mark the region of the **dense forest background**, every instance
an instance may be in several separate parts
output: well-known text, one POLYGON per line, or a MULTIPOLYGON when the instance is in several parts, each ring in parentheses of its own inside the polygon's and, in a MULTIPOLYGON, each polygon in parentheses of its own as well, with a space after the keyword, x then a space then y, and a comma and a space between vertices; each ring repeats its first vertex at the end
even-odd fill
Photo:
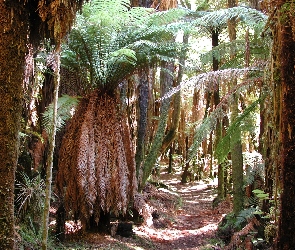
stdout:
POLYGON ((112 218, 144 222, 147 211, 144 193, 148 185, 161 186, 160 173, 166 171, 173 179, 180 170, 179 181, 184 185, 189 182, 218 180, 213 207, 229 198, 233 205, 232 212, 225 216, 218 230, 218 236, 234 249, 241 247, 241 242, 250 237, 253 242, 264 242, 265 249, 292 249, 295 244, 295 205, 294 100, 295 91, 293 86, 295 49, 294 20, 295 3, 291 1, 238 1, 234 0, 206 1, 136 1, 28 0, 28 1, 0 1, 0 97, 1 144, 0 151, 0 249, 39 249, 51 249, 51 239, 66 240, 66 220, 80 221, 82 230, 113 234, 112 218), (49 232, 49 222, 53 219, 57 222, 54 230, 49 232), (258 238, 250 233, 258 229, 263 232, 258 238))

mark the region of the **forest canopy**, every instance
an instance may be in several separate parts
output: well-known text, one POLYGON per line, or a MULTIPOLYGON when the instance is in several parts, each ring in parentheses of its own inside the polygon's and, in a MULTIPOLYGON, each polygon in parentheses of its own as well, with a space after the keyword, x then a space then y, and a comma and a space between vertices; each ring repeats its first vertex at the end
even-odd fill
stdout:
POLYGON ((163 1, 95 0, 89 1, 29 0, 24 2, 14 1, 0 3, 0 32, 1 46, 0 95, 4 102, 0 104, 0 119, 3 124, 0 133, 4 145, 0 152, 3 162, 0 166, 0 203, 5 205, 0 210, 0 249, 40 249, 51 249, 50 240, 55 237, 62 241, 67 241, 67 222, 71 221, 84 232, 96 232, 117 235, 123 222, 130 221, 129 230, 137 223, 154 227, 159 215, 152 210, 150 190, 171 192, 171 187, 162 178, 163 174, 183 186, 205 182, 214 187, 215 196, 212 200, 212 211, 223 202, 229 202, 233 210, 225 216, 216 231, 216 236, 226 249, 246 248, 246 237, 251 243, 252 249, 259 249, 259 243, 266 249, 291 249, 294 244, 294 220, 295 178, 293 147, 293 123, 294 28, 294 5, 292 1, 238 1, 234 0, 204 1, 163 1))

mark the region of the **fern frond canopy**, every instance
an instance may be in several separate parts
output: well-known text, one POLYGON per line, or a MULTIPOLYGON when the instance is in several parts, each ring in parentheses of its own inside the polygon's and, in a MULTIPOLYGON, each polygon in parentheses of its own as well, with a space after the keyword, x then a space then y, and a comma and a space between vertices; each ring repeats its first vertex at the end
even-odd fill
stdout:
POLYGON ((79 71, 89 81, 93 87, 113 91, 120 83, 134 72, 137 68, 163 60, 171 60, 179 55, 181 44, 173 41, 181 26, 173 25, 178 20, 186 15, 186 11, 177 9, 158 13, 151 9, 141 8, 130 8, 129 1, 124 0, 106 1, 95 0, 86 5, 83 10, 82 14, 77 16, 76 24, 69 35, 67 44, 64 45, 64 50, 62 63, 69 68, 75 71, 79 71))
POLYGON ((205 12, 203 16, 195 20, 194 24, 199 27, 203 27, 208 30, 215 29, 220 30, 227 27, 228 20, 232 19, 236 19, 242 22, 246 25, 252 27, 264 26, 267 20, 267 16, 258 10, 247 7, 241 6, 237 6, 239 7, 234 7, 225 9, 221 9, 216 11, 210 12, 205 12))
MULTIPOLYGON (((166 98, 172 95, 178 91, 183 87, 188 86, 198 88, 205 87, 209 90, 213 90, 218 82, 220 85, 222 82, 226 83, 239 78, 246 72, 252 72, 254 74, 252 79, 250 79, 243 81, 235 87, 228 93, 224 96, 221 101, 205 120, 204 119, 200 125, 195 128, 193 143, 189 149, 189 153, 188 157, 187 162, 190 162, 197 154, 198 149, 202 141, 206 139, 210 132, 214 130, 216 126, 218 119, 222 119, 226 115, 223 110, 229 107, 229 106, 233 101, 236 93, 240 93, 247 90, 253 84, 254 80, 260 77, 261 73, 259 69, 228 69, 226 70, 222 70, 201 74, 196 77, 194 77, 183 83, 177 88, 173 89, 169 92, 162 98, 166 98)), ((256 102, 255 105, 254 106, 258 104, 256 102)))

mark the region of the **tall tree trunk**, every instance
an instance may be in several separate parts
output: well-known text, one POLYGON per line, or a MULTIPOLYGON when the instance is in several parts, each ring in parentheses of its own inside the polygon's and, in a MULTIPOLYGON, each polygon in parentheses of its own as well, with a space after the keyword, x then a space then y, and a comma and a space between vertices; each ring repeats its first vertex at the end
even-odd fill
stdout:
MULTIPOLYGON (((243 159, 242 152, 241 133, 238 127, 235 134, 235 138, 232 138, 231 147, 232 166, 233 188, 233 211, 236 216, 243 208, 244 193, 243 188, 243 159)), ((228 28, 230 40, 232 43, 236 38, 236 20, 231 18, 228 22, 228 28)), ((231 108, 232 110, 231 121, 235 120, 239 113, 239 107, 238 109, 239 100, 238 96, 234 95, 234 101, 231 108)), ((228 0, 228 8, 237 7, 237 0, 228 0)), ((231 55, 232 59, 235 55, 232 51, 231 55)), ((236 84, 236 82, 233 83, 236 84)))
POLYGON ((172 142, 172 143, 169 148, 169 159, 168 168, 167 172, 170 174, 172 173, 173 167, 172 168, 173 162, 173 156, 175 149, 175 143, 172 142))
POLYGON ((54 53, 53 58, 54 56, 54 91, 53 110, 52 123, 50 127, 49 136, 49 144, 48 157, 46 167, 46 179, 45 183, 46 185, 45 196, 45 200, 43 216, 42 241, 42 250, 47 250, 48 232, 49 218, 49 214, 51 195, 52 173, 53 163, 53 159, 55 144, 56 127, 57 119, 57 111, 58 93, 60 82, 60 53, 58 48, 54 53))
POLYGON ((136 167, 136 175, 138 179, 139 175, 141 169, 141 165, 144 158, 144 156, 145 150, 144 150, 146 138, 148 107, 149 101, 148 96, 149 98, 149 84, 148 77, 149 69, 145 69, 147 70, 140 71, 139 74, 138 98, 138 106, 139 111, 138 118, 137 141, 136 144, 137 144, 135 157, 136 167))
MULTIPOLYGON (((170 105, 170 97, 162 99, 161 112, 157 129, 156 133, 154 138, 149 152, 144 162, 143 167, 143 172, 139 182, 140 188, 141 189, 143 188, 149 176, 150 175, 158 157, 164 136, 166 125, 167 123, 168 113, 170 105)), ((172 86, 173 80, 173 76, 165 71, 167 70, 173 72, 174 67, 174 63, 163 62, 161 66, 163 70, 161 70, 160 78, 161 86, 162 86, 161 95, 164 96, 172 86)))
POLYGON ((282 106, 281 113, 281 121, 280 126, 282 147, 280 156, 281 160, 281 186, 282 190, 281 197, 281 206, 277 244, 277 249, 287 250, 288 249, 294 249, 295 243, 295 239, 294 235, 295 229, 295 211, 294 207, 295 201, 295 124, 294 102, 295 98, 295 71, 294 67, 295 61, 295 34, 294 29, 295 19, 293 14, 295 9, 293 2, 290 5, 290 1, 282 0, 277 3, 278 16, 277 33, 277 37, 276 37, 278 44, 277 48, 278 52, 278 60, 280 64, 281 102, 282 106))
POLYGON ((181 176, 181 183, 183 184, 187 183, 187 177, 190 175, 189 170, 190 165, 188 160, 189 140, 189 136, 187 135, 185 139, 185 156, 186 156, 185 160, 186 164, 185 162, 185 167, 183 172, 181 176))
MULTIPOLYGON (((219 163, 218 166, 218 198, 223 199, 225 195, 224 184, 224 169, 223 164, 219 163)), ((216 130, 215 145, 217 145, 222 136, 222 120, 218 119, 217 122, 216 126, 216 130)), ((217 46, 219 45, 219 31, 217 30, 213 30, 212 33, 212 47, 213 49, 217 46)), ((220 101, 219 87, 219 84, 216 86, 216 90, 214 90, 213 95, 213 100, 215 108, 219 103, 220 101)), ((219 61, 214 55, 213 57, 213 71, 217 71, 219 68, 219 61)))
POLYGON ((25 63, 26 45, 27 30, 28 26, 27 14, 22 5, 17 1, 10 1, 9 6, 7 1, 0 1, 0 91, 1 100, 0 105, 0 120, 2 123, 0 127, 0 136, 1 140, 0 155, 1 160, 0 167, 0 245, 0 249, 7 250, 15 249, 15 242, 14 238, 15 234, 14 217, 14 192, 15 172, 17 164, 19 140, 18 140, 21 118, 22 88, 23 76, 25 63))
POLYGON ((249 1, 250 3, 250 7, 254 9, 257 9, 258 11, 259 7, 259 1, 257 0, 251 0, 249 1))
MULTIPOLYGON (((181 93, 179 90, 173 97, 173 103, 171 119, 170 127, 163 140, 161 151, 161 153, 164 153, 165 151, 173 141, 175 139, 177 130, 179 125, 181 106, 181 93)), ((180 58, 178 74, 177 78, 173 87, 178 87, 181 82, 183 77, 186 54, 186 51, 183 51, 183 53, 180 58)), ((183 39, 183 44, 187 45, 189 37, 188 34, 184 34, 183 39)))
MULTIPOLYGON (((279 76, 280 75, 279 68, 279 61, 277 57, 277 50, 278 42, 275 38, 272 50, 272 54, 270 72, 269 78, 262 84, 264 84, 263 88, 272 93, 272 95, 268 95, 265 99, 261 108, 260 116, 262 116, 260 124, 259 149, 260 153, 262 153, 265 160, 265 193, 269 194, 271 199, 273 196, 275 200, 275 209, 277 209, 278 202, 276 192, 279 186, 279 182, 277 180, 280 163, 278 162, 280 161, 279 157, 272 157, 280 154, 280 126, 281 98, 281 86, 279 76)), ((268 212, 270 203, 265 201, 263 205, 263 211, 268 212)), ((277 31, 274 32, 274 37, 277 37, 277 31)), ((276 216, 275 219, 276 222, 276 216)))

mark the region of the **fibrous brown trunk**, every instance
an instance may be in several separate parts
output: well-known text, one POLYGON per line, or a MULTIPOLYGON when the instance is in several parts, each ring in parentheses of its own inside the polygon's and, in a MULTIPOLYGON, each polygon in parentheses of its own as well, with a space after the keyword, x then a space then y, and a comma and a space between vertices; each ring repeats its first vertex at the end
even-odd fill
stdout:
POLYGON ((294 235, 295 229, 295 211, 294 207, 295 201, 295 123, 295 115, 294 111, 295 105, 295 84, 295 71, 294 67, 295 61, 295 34, 294 30, 295 19, 293 14, 295 9, 294 2, 286 1, 278 1, 277 6, 279 12, 277 28, 277 37, 276 37, 278 44, 278 60, 280 64, 281 104, 281 120, 280 127, 282 148, 281 149, 281 186, 282 190, 281 197, 281 205, 277 243, 276 248, 282 250, 293 249, 295 245, 295 239, 294 235))
POLYGON ((127 119, 119 108, 119 100, 114 94, 110 95, 95 90, 89 96, 82 99, 70 123, 62 143, 60 154, 57 177, 57 185, 60 197, 63 199, 66 212, 71 212, 78 218, 80 218, 85 228, 90 229, 92 219, 99 223, 101 212, 106 213, 112 212, 117 215, 126 213, 130 201, 133 200, 137 185, 135 175, 135 164, 133 150, 131 143, 130 130, 127 123, 127 119))
POLYGON ((0 91, 1 100, 0 105, 0 119, 1 123, 0 130, 0 137, 1 141, 0 154, 1 159, 0 168, 0 243, 0 249, 7 250, 15 249, 14 230, 14 189, 15 173, 18 155, 18 133, 20 128, 21 116, 22 90, 22 85, 25 61, 27 27, 26 12, 17 2, 14 7, 12 2, 9 7, 5 1, 0 1, 0 91))

